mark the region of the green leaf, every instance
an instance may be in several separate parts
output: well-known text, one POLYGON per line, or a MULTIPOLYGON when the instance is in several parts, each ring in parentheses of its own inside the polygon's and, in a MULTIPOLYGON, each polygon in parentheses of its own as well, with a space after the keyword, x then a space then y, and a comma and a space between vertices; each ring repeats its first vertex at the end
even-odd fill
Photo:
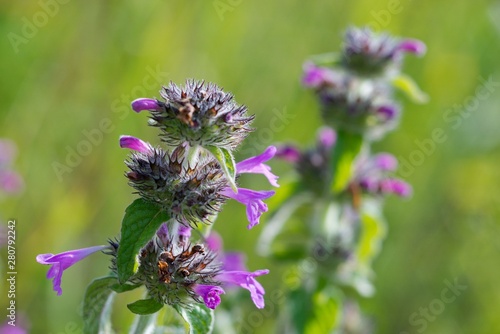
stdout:
POLYGON ((236 166, 234 158, 231 152, 224 148, 212 146, 207 146, 206 149, 213 154, 213 156, 217 159, 229 182, 232 189, 236 192, 237 188, 235 180, 236 176, 236 166))
POLYGON ((413 102, 422 104, 428 102, 429 98, 427 94, 420 89, 416 83, 412 78, 405 74, 400 74, 394 77, 392 81, 393 86, 400 90, 408 96, 413 102))
POLYGON ((138 300, 135 302, 127 305, 127 308, 132 312, 139 315, 147 315, 155 313, 159 311, 163 306, 163 304, 151 298, 152 299, 144 299, 138 300))
POLYGON ((172 307, 182 316, 188 326, 189 330, 189 334, 208 334, 213 331, 214 323, 214 311, 208 308, 204 305, 200 304, 189 305, 188 307, 184 307, 178 304, 172 307))
POLYGON ((115 294, 110 287, 118 281, 115 277, 101 277, 103 278, 98 278, 91 282, 87 288, 85 293, 83 305, 83 312, 84 326, 83 331, 85 334, 106 333, 112 333, 110 318, 112 306, 113 298, 115 294))
POLYGON ((312 298, 312 313, 306 324, 304 332, 306 334, 316 334, 331 333, 339 325, 341 317, 341 302, 340 297, 335 289, 329 288, 323 290, 315 293, 312 298))
POLYGON ((346 188, 352 177, 354 167, 353 164, 362 147, 363 142, 363 138, 361 134, 355 134, 343 131, 338 131, 336 144, 332 148, 333 151, 331 155, 331 166, 333 170, 333 178, 331 186, 331 190, 335 193, 338 193, 342 191, 346 188))
POLYGON ((146 315, 138 315, 136 316, 132 325, 129 331, 129 334, 135 334, 154 333, 155 329, 157 328, 156 323, 156 322, 158 315, 158 311, 157 313, 146 315))
POLYGON ((170 217, 159 205, 140 198, 134 201, 126 210, 122 223, 121 230, 121 238, 117 256, 117 262, 118 278, 121 283, 125 282, 129 278, 137 271, 136 256, 140 250, 153 236, 162 223, 168 221, 170 217))
POLYGON ((110 287, 114 292, 121 293, 133 290, 141 286, 141 284, 134 284, 136 285, 128 284, 122 284, 116 283, 118 284, 115 284, 110 287))
POLYGON ((361 233, 356 252, 357 254, 358 261, 366 266, 370 266, 372 261, 378 254, 380 252, 383 240, 386 234, 386 224, 379 212, 380 208, 373 203, 366 201, 361 209, 361 233))

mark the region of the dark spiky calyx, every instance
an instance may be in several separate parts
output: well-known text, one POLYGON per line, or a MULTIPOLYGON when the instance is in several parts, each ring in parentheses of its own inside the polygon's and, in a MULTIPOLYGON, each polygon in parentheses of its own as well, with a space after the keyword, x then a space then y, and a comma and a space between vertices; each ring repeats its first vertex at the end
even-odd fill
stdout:
POLYGON ((126 163, 130 170, 126 175, 129 179, 129 183, 145 199, 158 203, 167 210, 171 217, 184 224, 188 224, 194 227, 200 222, 210 224, 228 198, 219 194, 221 190, 228 187, 228 183, 217 161, 210 155, 199 150, 193 167, 186 160, 186 146, 179 146, 170 154, 159 148, 155 148, 148 154, 134 152, 126 163))
POLYGON ((162 89, 160 93, 165 102, 157 101, 159 106, 156 110, 151 110, 152 120, 151 125, 159 127, 162 131, 161 139, 171 146, 179 145, 187 141, 192 146, 215 146, 222 147, 232 150, 238 146, 252 130, 250 124, 255 117, 247 115, 245 106, 240 106, 235 102, 232 94, 225 92, 215 84, 189 80, 183 88, 171 83, 162 89))

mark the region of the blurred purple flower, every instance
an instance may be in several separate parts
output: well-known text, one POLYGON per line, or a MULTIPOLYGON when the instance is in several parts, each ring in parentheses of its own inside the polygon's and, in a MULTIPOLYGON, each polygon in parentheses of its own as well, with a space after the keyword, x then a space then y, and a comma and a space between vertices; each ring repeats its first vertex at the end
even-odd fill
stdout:
POLYGON ((291 163, 295 163, 299 161, 301 157, 301 153, 299 149, 296 147, 292 145, 284 145, 286 146, 281 146, 277 148, 277 151, 275 156, 291 163))
POLYGON ((65 270, 88 256, 94 253, 108 248, 108 246, 95 246, 81 249, 73 250, 54 255, 50 253, 44 254, 40 254, 36 257, 36 261, 41 264, 52 265, 47 274, 47 279, 53 279, 53 287, 54 291, 56 291, 58 295, 62 295, 61 283, 62 275, 65 270))
POLYGON ((328 150, 335 144, 336 140, 336 133, 332 128, 328 127, 323 127, 319 129, 318 134, 318 143, 324 148, 328 150))
POLYGON ((314 88, 318 88, 326 84, 334 82, 334 72, 327 68, 317 66, 311 62, 306 62, 303 67, 304 75, 302 79, 302 84, 306 87, 314 88))
POLYGON ((7 322, 4 323, 0 325, 0 333, 5 334, 26 334, 28 333, 26 329, 19 325, 19 321, 16 321, 16 325, 14 326, 11 325, 7 322))
POLYGON ((425 54, 427 49, 425 44, 422 41, 414 39, 406 39, 399 43, 398 47, 397 45, 397 50, 403 52, 412 53, 418 56, 421 56, 425 54))

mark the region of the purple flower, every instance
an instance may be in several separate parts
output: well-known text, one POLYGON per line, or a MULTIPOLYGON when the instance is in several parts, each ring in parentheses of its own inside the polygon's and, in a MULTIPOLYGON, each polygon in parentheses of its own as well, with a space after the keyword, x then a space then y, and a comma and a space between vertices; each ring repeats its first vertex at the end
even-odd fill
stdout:
POLYGON ((421 56, 425 54, 427 49, 425 44, 422 41, 414 39, 407 39, 403 41, 397 46, 397 50, 400 51, 405 52, 412 53, 418 56, 421 56))
POLYGON ((211 309, 215 309, 219 305, 221 301, 220 294, 224 294, 225 292, 221 287, 217 286, 197 284, 193 287, 194 292, 202 297, 204 302, 207 307, 211 309))
POLYGON ((380 184, 380 188, 383 193, 391 193, 397 195, 401 197, 407 197, 411 196, 412 192, 412 186, 407 183, 406 182, 399 179, 390 178, 388 179, 382 180, 380 184))
POLYGON ((262 200, 270 197, 274 195, 275 191, 256 191, 244 188, 238 188, 238 193, 235 193, 230 187, 224 188, 221 192, 221 194, 230 198, 234 199, 243 204, 246 205, 247 209, 246 211, 249 222, 248 229, 250 229, 259 223, 260 216, 264 213, 268 211, 268 207, 262 200))
POLYGON ((391 154, 387 153, 381 153, 374 156, 373 159, 374 166, 379 169, 385 171, 394 171, 396 170, 398 166, 398 162, 396 158, 391 154))
POLYGON ((291 163, 295 163, 299 161, 301 157, 301 153, 297 147, 291 145, 288 145, 284 146, 278 147, 277 151, 275 155, 275 156, 291 163))
POLYGON ((333 82, 333 72, 329 69, 316 66, 313 62, 306 62, 303 67, 304 71, 304 75, 302 79, 302 84, 307 87, 318 88, 323 85, 329 83, 333 82))
POLYGON ((156 110, 160 107, 157 101, 153 99, 145 98, 138 98, 131 103, 132 109, 136 112, 140 112, 144 110, 156 110))
POLYGON ((126 135, 122 135, 119 140, 120 144, 120 147, 125 148, 126 148, 140 152, 144 154, 146 154, 150 153, 153 149, 151 145, 135 137, 126 135))
MULTIPOLYGON (((244 188, 238 188, 238 192, 234 192, 229 186, 221 190, 221 194, 227 197, 234 199, 247 206, 247 217, 250 223, 247 227, 250 229, 259 223, 260 216, 264 213, 268 211, 268 207, 262 200, 266 199, 274 195, 275 191, 257 191, 244 188)), ((271 168, 264 163, 275 156, 277 149, 273 146, 269 146, 263 153, 257 156, 246 159, 236 164, 236 174, 251 173, 263 174, 267 178, 271 185, 278 187, 277 181, 278 177, 271 172, 271 168)))
POLYGON ((263 153, 257 156, 249 158, 240 162, 236 164, 236 170, 238 174, 248 173, 252 173, 263 174, 268 180, 270 184, 276 187, 280 187, 277 182, 278 177, 271 172, 271 167, 263 163, 273 158, 277 150, 275 146, 269 146, 263 153))
POLYGON ((170 240, 169 236, 168 227, 167 223, 163 223, 157 231, 156 234, 157 236, 164 245, 166 245, 168 244, 170 240))
POLYGON ((223 265, 223 269, 226 271, 246 271, 245 260, 245 256, 243 253, 239 252, 226 252, 228 253, 223 253, 222 257, 221 255, 223 265))
POLYGON ((0 333, 5 334, 24 334, 28 333, 27 330, 19 325, 19 321, 17 319, 15 326, 10 325, 8 322, 6 322, 0 325, 0 333))
POLYGON ((335 144, 336 140, 336 132, 331 128, 327 127, 323 127, 322 129, 321 127, 318 133, 318 143, 323 147, 328 150, 335 144))
POLYGON ((23 181, 19 174, 17 172, 10 170, 0 170, 0 190, 1 190, 7 193, 12 194, 20 192, 24 185, 23 181))
POLYGON ((45 254, 41 254, 36 257, 36 261, 41 264, 52 265, 47 274, 47 279, 53 279, 53 287, 54 291, 56 291, 58 295, 62 295, 61 283, 62 275, 65 270, 81 260, 94 253, 102 250, 108 248, 108 246, 96 246, 92 247, 74 250, 61 253, 56 255, 49 253, 45 254))
POLYGON ((375 111, 385 119, 387 120, 391 120, 395 118, 399 112, 399 108, 394 105, 383 105, 377 108, 375 111))
POLYGON ((216 277, 217 279, 227 284, 233 284, 241 287, 249 291, 252 299, 257 308, 261 309, 265 307, 264 297, 265 291, 261 284, 256 281, 255 277, 261 276, 269 273, 269 270, 265 269, 263 270, 258 270, 254 272, 238 271, 224 271, 216 277))

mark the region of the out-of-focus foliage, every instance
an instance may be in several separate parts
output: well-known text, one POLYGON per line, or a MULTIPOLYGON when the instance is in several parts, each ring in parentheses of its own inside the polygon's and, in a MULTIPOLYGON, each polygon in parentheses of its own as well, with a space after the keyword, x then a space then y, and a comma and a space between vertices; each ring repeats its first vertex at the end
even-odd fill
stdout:
MULTIPOLYGON (((160 85, 171 81, 182 84, 187 77, 213 81, 230 91, 256 115, 255 131, 236 155, 246 158, 276 141, 294 140, 302 145, 311 144, 320 121, 314 96, 298 84, 304 58, 337 49, 346 26, 368 24, 396 35, 418 38, 427 44, 429 52, 423 59, 406 58, 405 70, 431 98, 424 107, 406 102, 401 129, 389 135, 375 148, 395 153, 401 159, 401 176, 414 185, 414 196, 409 202, 391 198, 385 206, 389 233, 375 264, 377 294, 361 303, 363 310, 374 317, 378 333, 420 332, 437 333, 490 333, 500 327, 499 306, 500 202, 500 134, 500 70, 497 59, 500 48, 500 3, 496 1, 409 1, 405 0, 304 2, 234 1, 108 1, 91 3, 72 1, 43 0, 39 2, 15 1, 0 3, 0 98, 0 136, 12 139, 20 149, 15 167, 25 179, 25 191, 17 197, 1 199, 0 214, 2 221, 17 219, 17 312, 23 314, 33 333, 78 333, 81 326, 81 303, 86 286, 94 278, 108 274, 108 257, 94 255, 63 274, 63 295, 57 297, 45 275, 48 268, 34 262, 38 253, 53 253, 105 243, 107 238, 116 236, 126 206, 134 197, 124 177, 126 151, 118 147, 119 134, 129 134, 155 142, 155 132, 144 127, 147 115, 132 115, 129 102, 138 97, 159 97, 160 85), (441 291, 456 282, 468 288, 446 294, 444 302, 441 291)), ((293 283, 293 275, 256 255, 249 257, 249 268, 269 268, 272 272, 261 280, 266 289, 266 309, 260 312, 249 305, 249 313, 240 315, 245 332, 269 333, 283 301, 281 290, 293 283)), ((244 210, 238 203, 230 203, 219 217, 217 229, 226 239, 225 249, 245 250, 252 254, 259 227, 247 231, 244 210)), ((125 305, 140 297, 140 292, 115 297, 124 310, 113 313, 115 327, 122 333, 133 320, 125 305)), ((5 310, 7 292, 4 284, 0 290, 0 307, 5 310)), ((276 173, 286 178, 287 165, 275 162, 276 173)))

